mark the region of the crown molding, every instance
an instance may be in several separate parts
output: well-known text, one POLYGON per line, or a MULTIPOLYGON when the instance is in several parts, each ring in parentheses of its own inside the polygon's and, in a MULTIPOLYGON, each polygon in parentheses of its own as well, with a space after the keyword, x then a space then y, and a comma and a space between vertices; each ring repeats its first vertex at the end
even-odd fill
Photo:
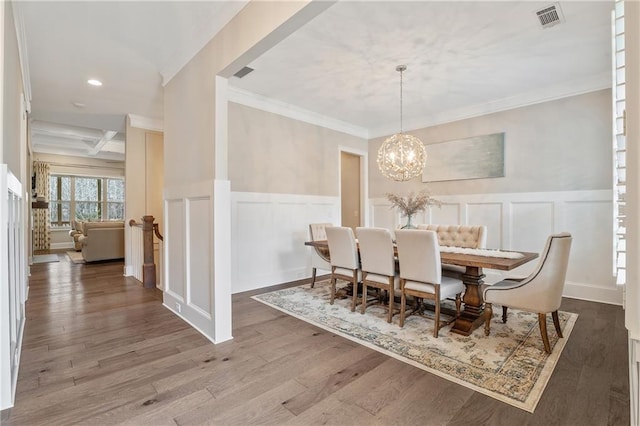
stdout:
POLYGON ((127 115, 129 122, 130 126, 138 128, 150 130, 154 131, 163 132, 164 130, 163 124, 163 120, 155 119, 138 115, 132 114, 127 115))
MULTIPOLYGON (((503 111, 552 101, 606 89, 611 87, 611 74, 606 72, 599 75, 580 80, 575 80, 568 84, 564 83, 549 86, 544 89, 527 92, 490 102, 448 111, 425 118, 404 120, 404 131, 409 131, 481 116, 503 111)), ((371 139, 397 133, 397 125, 394 127, 387 125, 368 129, 371 139)))
POLYGON ((31 112, 31 105, 32 93, 28 60, 28 54, 23 16, 22 11, 22 7, 19 2, 13 1, 11 4, 13 8, 13 17, 17 41, 20 66, 22 74, 23 87, 26 111, 31 112))
POLYGON ((369 136, 369 131, 365 128, 332 118, 289 104, 269 98, 228 85, 228 100, 240 104, 283 116, 300 121, 330 129, 368 140, 369 136))

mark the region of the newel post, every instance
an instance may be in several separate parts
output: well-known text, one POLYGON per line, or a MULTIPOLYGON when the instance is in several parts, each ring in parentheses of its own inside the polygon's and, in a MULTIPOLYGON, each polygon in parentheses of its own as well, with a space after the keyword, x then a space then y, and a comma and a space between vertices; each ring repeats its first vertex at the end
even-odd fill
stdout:
POLYGON ((155 288, 156 284, 156 270, 154 260, 153 237, 153 227, 154 217, 150 215, 145 215, 143 218, 143 242, 144 248, 143 253, 144 253, 143 276, 143 286, 146 288, 155 288))

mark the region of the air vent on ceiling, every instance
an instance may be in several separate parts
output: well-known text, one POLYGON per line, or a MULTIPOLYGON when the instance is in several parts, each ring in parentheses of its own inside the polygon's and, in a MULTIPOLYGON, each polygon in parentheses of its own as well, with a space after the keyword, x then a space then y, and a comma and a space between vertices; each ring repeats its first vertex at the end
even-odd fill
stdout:
POLYGON ((255 70, 251 68, 246 66, 240 70, 233 75, 238 78, 242 78, 251 72, 255 70))
POLYGON ((542 28, 548 28, 565 21, 559 4, 560 3, 555 3, 546 7, 535 12, 538 18, 542 28))

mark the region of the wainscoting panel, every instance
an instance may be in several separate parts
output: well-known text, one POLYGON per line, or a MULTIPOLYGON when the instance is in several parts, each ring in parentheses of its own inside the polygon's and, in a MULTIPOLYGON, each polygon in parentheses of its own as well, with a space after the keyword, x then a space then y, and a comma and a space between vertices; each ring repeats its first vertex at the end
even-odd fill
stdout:
POLYGON ((466 219, 462 222, 474 225, 483 225, 487 226, 487 235, 486 248, 497 248, 502 246, 503 234, 503 216, 502 212, 503 208, 503 203, 468 203, 466 210, 466 219))
POLYGON ((271 194, 231 192, 231 254, 231 267, 232 293, 236 293, 304 278, 311 276, 311 248, 303 245, 309 239, 308 228, 309 223, 327 223, 340 224, 340 197, 314 196, 286 194, 271 194))
POLYGON ((451 204, 443 202, 441 206, 432 206, 429 210, 429 214, 422 223, 443 224, 451 224, 456 225, 461 223, 461 213, 459 204, 451 204))
MULTIPOLYGON (((181 303, 184 303, 185 297, 185 290, 184 286, 185 278, 185 235, 184 231, 185 215, 185 205, 184 200, 176 199, 178 200, 166 200, 165 215, 168 224, 176 224, 167 226, 167 248, 166 252, 170 259, 170 268, 164 273, 167 277, 166 287, 166 294, 170 295, 181 303)), ((169 267, 169 261, 164 263, 169 267)))
MULTIPOLYGON (((616 285, 612 272, 612 192, 608 190, 589 191, 570 191, 534 193, 476 194, 452 195, 433 195, 444 203, 441 208, 431 208, 430 223, 447 224, 484 224, 488 226, 487 248, 541 252, 549 234, 566 231, 574 235, 564 295, 570 297, 622 305, 622 289, 616 285)), ((371 225, 391 229, 395 228, 394 216, 382 218, 375 213, 389 208, 390 203, 384 198, 370 199, 371 225)), ((513 271, 503 272, 485 269, 486 282, 490 284, 508 276, 526 276, 536 267, 536 260, 513 271)))
MULTIPOLYGON (((216 336, 216 325, 220 325, 222 330, 231 329, 230 307, 221 307, 219 314, 214 311, 214 290, 213 235, 214 219, 213 215, 214 181, 203 181, 189 184, 167 187, 164 194, 165 231, 167 235, 164 242, 165 291, 163 295, 164 305, 181 317, 208 338, 215 343, 232 338, 226 331, 224 337, 216 336)), ((226 298, 221 293, 221 300, 225 299, 230 306, 230 297, 226 298)))
POLYGON ((547 236, 553 233, 555 228, 554 215, 554 202, 514 202, 509 204, 510 208, 509 216, 511 219, 508 229, 516 231, 518 230, 527 229, 527 232, 509 232, 508 238, 504 240, 505 242, 504 246, 513 247, 518 247, 521 251, 538 252, 545 247, 541 241, 541 236, 547 236))
POLYGON ((199 311, 199 315, 211 320, 211 285, 206 285, 207 278, 211 279, 212 259, 210 235, 211 235, 211 199, 207 196, 187 199, 187 233, 188 237, 186 246, 188 263, 186 285, 187 305, 199 311))

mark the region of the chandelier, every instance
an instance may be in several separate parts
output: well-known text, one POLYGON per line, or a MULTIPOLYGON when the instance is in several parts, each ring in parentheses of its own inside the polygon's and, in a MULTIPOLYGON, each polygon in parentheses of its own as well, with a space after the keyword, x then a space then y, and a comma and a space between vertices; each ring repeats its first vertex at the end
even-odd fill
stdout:
POLYGON ((406 65, 398 65, 395 70, 400 72, 400 132, 393 135, 387 138, 379 149, 377 159, 378 168, 386 178, 396 181, 407 181, 421 174, 425 166, 427 154, 423 144, 418 138, 411 135, 404 134, 402 128, 402 73, 407 69, 406 65))

